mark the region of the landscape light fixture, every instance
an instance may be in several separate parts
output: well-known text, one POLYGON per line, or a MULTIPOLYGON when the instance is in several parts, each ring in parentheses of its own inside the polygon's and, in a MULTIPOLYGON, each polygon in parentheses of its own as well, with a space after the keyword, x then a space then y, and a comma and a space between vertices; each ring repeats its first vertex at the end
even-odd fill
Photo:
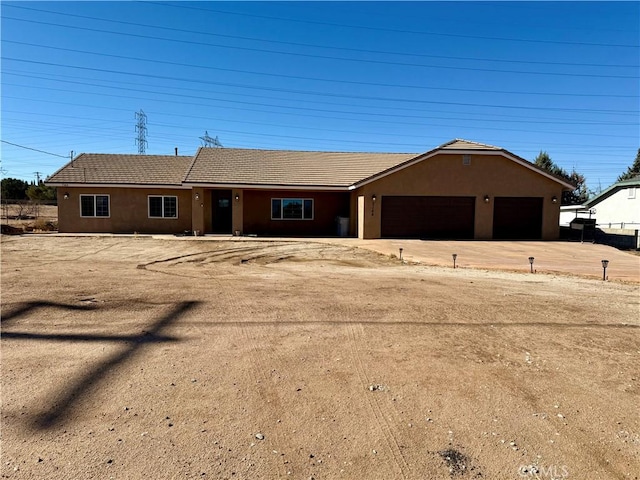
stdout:
POLYGON ((533 273, 534 273, 533 265, 534 261, 534 257, 532 256, 528 258, 530 265, 530 272, 533 273))
POLYGON ((606 270, 608 266, 609 262, 609 261, 604 259, 600 262, 602 263, 603 271, 603 281, 607 280, 606 279, 606 270))
POLYGON ((401 246, 399 249, 399 258, 402 262, 403 258, 403 249, 401 246))
POLYGON ((65 192, 63 198, 66 200, 70 198, 70 194, 67 192, 65 192))
POLYGON ((484 201, 485 203, 489 203, 490 199, 489 195, 485 195, 484 197, 484 201))
POLYGON ((553 196, 551 200, 553 204, 556 204, 558 200, 559 199, 555 196, 553 196))
POLYGON ((455 252, 454 254, 452 254, 453 262, 453 266, 454 270, 456 267, 456 263, 457 255, 455 252))

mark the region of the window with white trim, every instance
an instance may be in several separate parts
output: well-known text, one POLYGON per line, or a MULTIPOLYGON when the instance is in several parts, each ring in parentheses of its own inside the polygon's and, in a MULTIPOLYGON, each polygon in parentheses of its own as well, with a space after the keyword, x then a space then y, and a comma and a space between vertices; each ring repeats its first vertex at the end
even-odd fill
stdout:
POLYGON ((628 190, 628 199, 635 199, 636 197, 636 188, 634 187, 630 187, 628 190))
POLYGON ((178 203, 177 196, 150 195, 148 198, 148 214, 149 218, 178 218, 178 203))
POLYGON ((109 195, 92 195, 80 194, 80 211, 81 217, 100 217, 104 218, 110 216, 109 195))
POLYGON ((290 198, 271 198, 271 220, 312 220, 314 217, 314 199, 290 198))

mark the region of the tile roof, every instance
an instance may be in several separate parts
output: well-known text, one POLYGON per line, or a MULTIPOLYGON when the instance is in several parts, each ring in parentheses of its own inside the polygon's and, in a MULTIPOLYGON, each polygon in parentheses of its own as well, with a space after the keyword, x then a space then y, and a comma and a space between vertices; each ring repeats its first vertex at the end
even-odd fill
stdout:
POLYGON ((500 151, 504 150, 500 147, 480 143, 462 139, 455 139, 451 141, 439 146, 438 149, 447 150, 488 150, 500 151))
POLYGON ((83 153, 49 177, 45 183, 52 184, 100 184, 155 185, 181 185, 185 173, 194 157, 189 156, 117 154, 91 154, 83 153))
POLYGON ((452 154, 463 151, 495 152, 562 184, 564 188, 572 188, 569 183, 542 170, 532 163, 500 147, 459 139, 455 139, 425 153, 375 153, 300 151, 201 147, 194 157, 163 155, 82 154, 52 175, 45 183, 53 185, 86 184, 128 185, 135 186, 160 185, 191 186, 189 185, 279 187, 343 189, 358 187, 442 152, 452 154))
POLYGON ((185 183, 297 186, 306 187, 348 187, 365 178, 403 163, 419 155, 415 153, 358 153, 272 150, 217 148, 203 148, 198 151, 191 167, 185 177, 185 183))

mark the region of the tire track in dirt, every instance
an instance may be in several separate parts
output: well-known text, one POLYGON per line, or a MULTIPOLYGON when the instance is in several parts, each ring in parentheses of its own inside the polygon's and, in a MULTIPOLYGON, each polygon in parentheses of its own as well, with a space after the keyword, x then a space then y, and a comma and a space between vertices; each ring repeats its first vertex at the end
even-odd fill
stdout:
MULTIPOLYGON (((250 310, 241 295, 232 295, 229 289, 225 288, 221 279, 212 276, 210 280, 222 294, 220 298, 223 306, 227 306, 229 310, 233 309, 233 313, 237 320, 230 323, 237 333, 236 337, 245 339, 250 355, 250 369, 242 369, 245 376, 244 384, 250 387, 256 388, 258 394, 265 404, 268 401, 272 403, 265 393, 263 388, 268 379, 262 372, 266 363, 260 352, 259 347, 246 327, 246 322, 251 316, 250 310)), ((261 455, 256 453, 256 462, 261 460, 267 472, 260 472, 260 476, 267 478, 287 477, 287 473, 283 464, 279 465, 271 460, 266 452, 267 448, 265 445, 265 452, 261 455)), ((269 439, 274 439, 275 445, 282 445, 283 441, 277 433, 269 432, 269 439)), ((256 249, 240 249, 243 251, 256 249)), ((278 409, 281 410, 280 405, 278 400, 278 409)), ((271 397, 277 399, 277 394, 271 397)), ((246 472, 248 476, 250 472, 246 472)))
POLYGON ((200 262, 207 265, 212 264, 232 263, 236 264, 252 262, 258 259, 266 259, 273 258, 278 262, 280 259, 277 253, 271 252, 263 253, 268 248, 275 248, 287 247, 288 244, 270 244, 266 245, 258 245, 235 247, 211 250, 200 251, 152 261, 138 265, 137 268, 152 271, 166 273, 154 268, 148 268, 156 265, 169 267, 187 263, 195 263, 200 262))
MULTIPOLYGON (((399 445, 391 427, 385 418, 382 409, 374 395, 365 395, 368 405, 376 420, 376 424, 384 437, 392 456, 394 463, 398 467, 401 477, 406 479, 409 467, 402 453, 399 445)), ((361 323, 350 323, 347 327, 351 352, 358 376, 363 387, 367 388, 371 385, 370 380, 366 373, 360 352, 361 339, 365 333, 361 323)))
POLYGON ((226 261, 232 261, 239 257, 237 264, 241 263, 246 255, 252 253, 259 251, 261 247, 240 247, 202 251, 193 253, 189 253, 159 260, 155 260, 144 264, 137 265, 137 268, 151 272, 180 277, 199 279, 203 278, 203 275, 197 275, 165 270, 182 264, 194 263, 199 262, 203 265, 212 265, 219 268, 226 261), (160 268, 152 268, 157 265, 160 268))
MULTIPOLYGON (((218 286, 223 295, 221 299, 224 305, 228 306, 236 320, 232 322, 237 337, 243 339, 248 351, 250 368, 242 371, 246 375, 245 384, 250 388, 254 388, 261 402, 269 405, 268 411, 277 417, 282 415, 283 409, 280 402, 278 390, 274 389, 271 384, 272 379, 268 373, 269 365, 276 356, 267 359, 260 345, 269 345, 266 340, 260 341, 256 339, 263 327, 256 325, 251 325, 252 312, 248 302, 244 301, 244 296, 235 292, 232 296, 230 288, 223 288, 223 280, 213 277, 212 281, 218 286)), ((260 461, 266 471, 259 473, 266 478, 287 477, 287 470, 284 463, 280 461, 280 455, 275 459, 269 455, 268 449, 275 450, 281 453, 281 447, 287 444, 277 430, 269 430, 265 435, 264 426, 260 427, 260 430, 271 444, 269 447, 265 445, 262 454, 256 453, 256 462, 260 461)), ((262 250, 264 246, 258 247, 247 247, 226 250, 225 255, 230 252, 231 256, 225 258, 226 261, 235 259, 239 253, 245 254, 262 250)), ((263 418, 254 415, 255 422, 259 424, 263 422, 263 418)), ((221 255, 214 256, 219 260, 221 255)))
MULTIPOLYGON (((246 301, 244 295, 238 295, 227 300, 233 304, 238 313, 237 332, 244 339, 251 355, 251 384, 260 386, 258 391, 263 404, 268 404, 267 412, 273 420, 289 417, 281 400, 286 393, 296 391, 296 385, 288 375, 291 365, 278 354, 277 347, 274 347, 271 332, 278 328, 277 321, 252 324, 251 320, 254 314, 250 302, 246 301)), ((310 254, 314 259, 324 247, 320 244, 311 248, 307 245, 283 243, 281 244, 271 244, 255 250, 255 254, 247 263, 248 273, 264 270, 284 258, 299 258, 304 260, 310 254)), ((288 438, 269 423, 267 434, 273 442, 273 449, 279 453, 276 459, 275 472, 270 472, 271 478, 278 476, 298 476, 305 470, 295 471, 301 466, 292 461, 295 457, 295 447, 288 438), (291 461, 285 467, 284 459, 291 461)), ((287 269, 278 270, 294 277, 305 276, 287 269)), ((265 463, 272 464, 273 460, 265 457, 265 463)))
MULTIPOLYGON (((268 411, 275 415, 273 417, 280 417, 283 410, 280 401, 278 393, 270 384, 272 379, 266 372, 269 363, 262 352, 259 344, 256 340, 254 335, 249 330, 245 321, 246 317, 242 314, 242 320, 238 322, 236 327, 240 337, 244 339, 250 353, 250 368, 248 372, 251 381, 250 385, 255 387, 258 395, 264 404, 269 404, 268 411)), ((283 463, 279 461, 280 457, 275 462, 269 461, 265 451, 265 464, 271 466, 269 473, 268 478, 273 478, 282 476, 286 476, 287 472, 283 463)), ((270 442, 274 442, 269 448, 281 454, 281 446, 285 445, 284 440, 278 432, 274 430, 269 430, 267 434, 270 442)), ((254 326, 253 330, 257 329, 262 327, 254 326)), ((262 422, 256 416, 257 423, 262 422)))
POLYGON ((241 247, 239 248, 220 249, 201 251, 193 253, 188 253, 167 258, 153 261, 144 264, 140 264, 137 268, 145 268, 152 265, 161 264, 166 264, 170 262, 182 263, 176 261, 199 256, 207 256, 208 259, 213 259, 231 253, 237 253, 245 251, 255 251, 259 249, 258 247, 241 247))

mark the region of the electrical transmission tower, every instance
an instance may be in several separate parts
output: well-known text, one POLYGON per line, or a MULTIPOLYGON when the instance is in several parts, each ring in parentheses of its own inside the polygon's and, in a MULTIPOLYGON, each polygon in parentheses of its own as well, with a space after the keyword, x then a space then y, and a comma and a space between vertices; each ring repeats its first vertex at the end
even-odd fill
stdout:
POLYGON ((147 143, 146 136, 147 130, 146 123, 147 117, 142 109, 134 114, 137 122, 135 129, 137 133, 136 143, 138 147, 138 154, 145 154, 146 150, 147 143))
POLYGON ((202 146, 205 147, 209 147, 222 148, 223 146, 218 139, 218 137, 213 138, 209 136, 208 131, 205 131, 205 132, 204 136, 200 137, 199 137, 202 141, 202 146))

